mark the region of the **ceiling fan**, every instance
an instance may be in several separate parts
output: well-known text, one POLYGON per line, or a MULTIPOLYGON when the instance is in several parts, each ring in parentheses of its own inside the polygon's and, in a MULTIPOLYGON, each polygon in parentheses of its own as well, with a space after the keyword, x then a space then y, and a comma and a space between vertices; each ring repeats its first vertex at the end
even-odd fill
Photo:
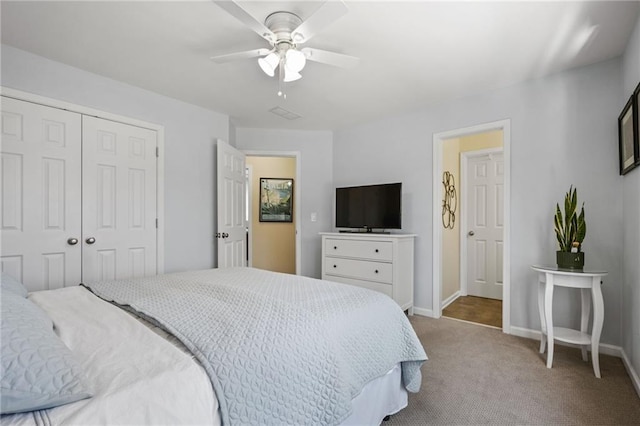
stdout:
POLYGON ((355 57, 334 52, 308 47, 300 48, 301 44, 305 43, 324 28, 345 14, 348 9, 342 0, 327 0, 305 21, 293 13, 285 11, 277 11, 267 16, 264 23, 261 23, 233 0, 213 0, 217 5, 236 18, 267 41, 272 48, 261 48, 211 57, 215 63, 224 63, 241 59, 249 59, 258 57, 259 66, 268 75, 273 77, 278 70, 279 87, 278 96, 285 96, 282 91, 282 84, 300 79, 302 77, 300 73, 308 60, 345 68, 351 68, 356 66, 359 60, 355 57))

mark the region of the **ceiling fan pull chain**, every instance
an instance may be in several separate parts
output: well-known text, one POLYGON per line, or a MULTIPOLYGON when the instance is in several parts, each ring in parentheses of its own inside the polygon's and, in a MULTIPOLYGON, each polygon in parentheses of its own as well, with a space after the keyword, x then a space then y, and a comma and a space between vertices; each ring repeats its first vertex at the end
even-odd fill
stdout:
POLYGON ((283 55, 282 57, 281 55, 280 62, 278 69, 278 77, 279 85, 278 96, 282 96, 285 100, 286 99, 286 95, 283 91, 284 79, 284 65, 285 60, 283 55))

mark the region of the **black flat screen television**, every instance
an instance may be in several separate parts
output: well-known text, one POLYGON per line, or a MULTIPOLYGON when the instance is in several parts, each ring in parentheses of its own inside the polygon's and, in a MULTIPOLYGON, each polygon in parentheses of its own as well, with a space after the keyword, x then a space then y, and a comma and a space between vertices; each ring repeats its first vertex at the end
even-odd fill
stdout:
POLYGON ((347 187, 336 188, 336 228, 360 228, 369 232, 373 229, 401 229, 401 203, 402 183, 397 183, 347 187))

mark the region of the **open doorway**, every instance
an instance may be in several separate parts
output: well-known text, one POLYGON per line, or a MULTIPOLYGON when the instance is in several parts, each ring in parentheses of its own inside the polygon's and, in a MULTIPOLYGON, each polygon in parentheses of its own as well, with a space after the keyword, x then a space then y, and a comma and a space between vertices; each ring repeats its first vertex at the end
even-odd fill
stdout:
POLYGON ((450 215, 444 215, 442 241, 443 262, 442 291, 441 296, 443 316, 477 323, 498 328, 502 328, 502 255, 503 233, 502 207, 504 186, 503 130, 494 130, 446 140, 443 147, 443 175, 448 177, 448 191, 451 201, 450 215))
POLYGON ((298 236, 300 204, 299 199, 299 159, 298 153, 279 153, 245 152, 247 172, 247 231, 248 265, 256 268, 279 272, 294 274, 299 274, 300 268, 300 244, 298 236), (261 198, 265 193, 261 189, 261 182, 266 180, 270 182, 279 181, 290 181, 293 188, 291 192, 293 209, 291 221, 260 220, 261 198))
POLYGON ((433 316, 437 318, 442 315, 501 328, 505 333, 510 333, 509 286, 509 192, 510 182, 509 157, 510 147, 509 120, 434 134, 434 229, 433 263, 434 267, 433 316))

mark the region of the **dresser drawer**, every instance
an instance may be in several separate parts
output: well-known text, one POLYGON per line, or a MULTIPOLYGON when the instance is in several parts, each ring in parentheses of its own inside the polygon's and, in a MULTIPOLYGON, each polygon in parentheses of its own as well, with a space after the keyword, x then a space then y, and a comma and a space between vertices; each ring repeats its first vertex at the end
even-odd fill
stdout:
POLYGON ((369 281, 357 280, 351 278, 336 276, 329 275, 323 278, 324 279, 330 281, 351 285, 376 291, 383 293, 392 298, 393 298, 393 285, 385 283, 381 283, 369 281))
POLYGON ((389 241, 371 241, 353 240, 331 239, 326 239, 325 244, 325 252, 326 256, 335 256, 387 261, 391 262, 393 258, 393 243, 389 241))
POLYGON ((393 281, 392 264, 388 263, 384 263, 349 259, 327 257, 325 260, 325 274, 340 276, 361 280, 365 280, 391 284, 393 281))

